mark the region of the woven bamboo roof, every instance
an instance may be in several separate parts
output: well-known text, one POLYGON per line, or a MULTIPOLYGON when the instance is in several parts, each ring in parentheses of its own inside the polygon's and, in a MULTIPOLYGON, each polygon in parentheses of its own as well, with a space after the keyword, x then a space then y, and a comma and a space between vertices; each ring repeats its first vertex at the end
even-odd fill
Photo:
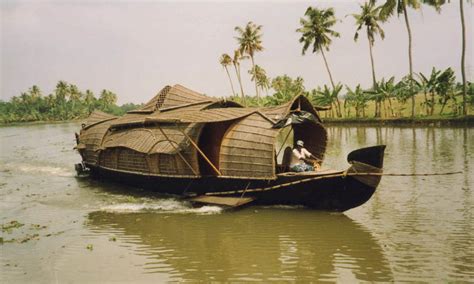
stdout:
MULTIPOLYGON (((317 112, 306 97, 300 96, 296 97, 291 101, 277 107, 253 108, 244 108, 236 103, 208 97, 179 85, 165 87, 151 100, 138 110, 129 112, 123 116, 118 118, 101 112, 95 112, 88 118, 86 127, 81 132, 78 149, 85 149, 87 160, 96 161, 101 150, 119 148, 124 148, 148 155, 155 154, 174 154, 191 153, 197 168, 197 153, 187 136, 197 143, 204 141, 201 135, 206 124, 216 123, 206 129, 223 126, 222 133, 218 131, 208 132, 222 138, 215 139, 211 137, 208 143, 216 143, 215 147, 221 147, 217 154, 216 164, 223 176, 241 178, 270 179, 276 178, 275 152, 275 140, 280 130, 272 128, 277 121, 284 118, 293 111, 304 110, 312 113, 319 119, 317 112)), ((327 137, 324 127, 318 122, 309 126, 302 125, 294 126, 294 134, 307 142, 307 148, 317 156, 322 158, 326 149, 327 137)))
POLYGON ((98 110, 94 110, 89 116, 84 123, 86 129, 99 123, 115 119, 117 118, 116 116, 109 114, 103 112, 98 110))
POLYGON ((212 102, 217 101, 217 99, 209 97, 189 89, 181 85, 177 84, 172 87, 170 86, 165 86, 158 94, 145 104, 142 108, 135 110, 130 111, 127 113, 138 113, 149 114, 159 110, 180 106, 185 105, 207 102, 212 102))
POLYGON ((231 107, 233 108, 220 108, 204 110, 194 109, 196 110, 190 110, 186 109, 186 111, 181 110, 179 111, 173 111, 155 114, 155 115, 147 117, 146 121, 149 122, 174 122, 172 121, 183 123, 206 123, 227 121, 231 120, 235 120, 249 115, 258 111, 252 109, 231 107))
POLYGON ((176 153, 176 149, 181 150, 189 146, 183 131, 192 138, 196 139, 201 130, 202 125, 190 124, 188 125, 181 125, 179 128, 174 125, 161 125, 161 130, 157 127, 138 128, 121 130, 110 132, 106 134, 101 145, 101 149, 119 147, 129 148, 138 152, 150 154, 159 153, 173 154, 176 153), (174 148, 163 134, 161 131, 162 130, 174 145, 174 148))

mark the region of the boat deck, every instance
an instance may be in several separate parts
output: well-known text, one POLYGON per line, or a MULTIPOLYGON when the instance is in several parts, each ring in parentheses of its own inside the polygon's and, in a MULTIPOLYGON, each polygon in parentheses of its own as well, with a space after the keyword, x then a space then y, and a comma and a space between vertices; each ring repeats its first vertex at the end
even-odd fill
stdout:
POLYGON ((319 176, 330 175, 335 174, 339 174, 343 172, 342 170, 324 169, 322 170, 306 172, 286 172, 277 174, 278 177, 283 177, 302 176, 312 177, 319 176))

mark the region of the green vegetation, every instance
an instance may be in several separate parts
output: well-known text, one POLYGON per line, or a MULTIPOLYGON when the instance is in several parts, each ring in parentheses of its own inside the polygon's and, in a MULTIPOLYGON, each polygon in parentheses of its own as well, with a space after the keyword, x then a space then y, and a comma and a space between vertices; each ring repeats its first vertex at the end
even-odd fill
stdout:
POLYGON ((368 40, 372 74, 372 88, 365 89, 359 84, 354 89, 339 82, 335 82, 325 55, 334 39, 341 35, 332 28, 338 21, 333 8, 321 9, 309 6, 300 20, 300 27, 295 31, 301 34, 299 41, 303 46, 302 51, 303 55, 311 47, 312 53, 321 53, 331 85, 318 86, 309 90, 305 90, 304 81, 300 76, 294 79, 286 75, 281 75, 271 79, 262 67, 254 64, 254 52, 263 50, 262 43, 262 26, 249 22, 245 28, 236 27, 238 48, 232 60, 228 54, 222 55, 220 62, 224 67, 231 82, 232 94, 231 99, 246 106, 275 106, 289 101, 297 95, 306 95, 315 105, 327 110, 321 115, 326 118, 357 119, 365 120, 372 117, 379 119, 397 119, 409 117, 419 119, 443 119, 466 115, 474 110, 474 88, 472 83, 465 80, 465 49, 466 41, 463 5, 464 0, 460 0, 460 9, 462 28, 462 57, 461 62, 462 82, 457 82, 454 72, 450 67, 445 70, 436 70, 434 66, 430 75, 413 72, 412 43, 412 35, 407 11, 408 7, 417 10, 424 4, 434 7, 439 13, 446 1, 418 0, 387 0, 377 7, 375 0, 369 0, 360 6, 360 14, 352 14, 356 24, 355 42, 359 38, 359 34, 364 28, 368 40), (408 51, 409 73, 397 82, 395 77, 376 79, 373 51, 376 34, 383 40, 386 34, 381 25, 395 14, 403 14, 409 40, 408 51), (244 94, 240 72, 240 62, 248 58, 252 59, 252 69, 248 71, 256 85, 255 97, 244 94), (233 63, 240 86, 240 95, 234 90, 231 76, 226 67, 233 63), (268 93, 263 97, 259 97, 259 89, 268 93), (241 52, 244 52, 250 56, 241 56, 241 52), (409 110, 407 106, 408 102, 411 102, 409 110), (274 93, 268 95, 269 91, 274 93))
POLYGON ((13 229, 16 229, 21 227, 25 225, 15 220, 14 220, 7 223, 1 225, 2 233, 11 233, 13 229))
MULTIPOLYGON (((411 117, 411 108, 407 108, 408 100, 415 99, 416 118, 431 117, 450 117, 462 115, 462 84, 455 82, 454 72, 449 68, 443 71, 439 71, 434 68, 429 78, 420 73, 420 80, 411 82, 410 77, 406 76, 396 83, 394 76, 388 79, 382 78, 377 84, 375 90, 371 88, 366 90, 359 85, 354 88, 337 84, 335 89, 326 85, 309 90, 304 87, 304 80, 300 77, 294 79, 286 75, 276 77, 271 82, 271 88, 275 91, 273 95, 260 98, 245 96, 245 104, 252 107, 263 106, 276 106, 289 101, 297 95, 303 95, 309 98, 314 105, 327 108, 327 111, 322 112, 322 116, 326 118, 358 118, 365 119, 371 117, 389 119, 411 117), (342 98, 341 106, 341 117, 337 112, 337 98, 342 98)), ((468 91, 470 113, 474 111, 474 85, 469 82, 468 91)), ((232 100, 243 104, 242 96, 232 96, 232 100)))
MULTIPOLYGON (((302 35, 298 42, 303 43, 302 55, 304 55, 307 49, 312 45, 313 47, 312 52, 316 53, 320 52, 324 60, 325 66, 329 76, 331 84, 333 89, 337 89, 325 55, 324 50, 329 51, 329 47, 332 42, 331 37, 340 37, 340 34, 332 29, 332 28, 337 22, 335 15, 334 9, 330 8, 326 9, 320 9, 309 7, 304 14, 306 18, 301 18, 300 21, 301 27, 295 31, 302 33, 302 35)), ((336 96, 335 101, 336 113, 338 117, 342 116, 339 99, 336 96)))
POLYGON ((38 86, 34 85, 26 92, 17 97, 12 97, 9 102, 0 101, 0 123, 36 121, 54 121, 78 119, 87 117, 92 111, 96 109, 116 115, 124 114, 127 111, 139 107, 139 105, 131 104, 125 104, 120 107, 116 105, 117 97, 112 91, 104 90, 100 93, 97 99, 91 90, 87 90, 84 92, 80 91, 77 86, 63 81, 59 81, 53 93, 45 97, 38 86))

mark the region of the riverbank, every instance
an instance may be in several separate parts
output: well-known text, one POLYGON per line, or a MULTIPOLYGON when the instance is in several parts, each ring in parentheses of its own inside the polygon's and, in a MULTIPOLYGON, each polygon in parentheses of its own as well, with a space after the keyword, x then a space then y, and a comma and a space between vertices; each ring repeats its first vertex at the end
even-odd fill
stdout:
POLYGON ((468 116, 446 117, 418 117, 412 118, 408 117, 392 118, 353 118, 355 117, 347 118, 322 118, 324 124, 329 125, 333 124, 337 125, 346 124, 353 124, 376 125, 418 125, 431 126, 429 125, 438 126, 460 125, 467 126, 474 126, 474 115, 466 115, 468 116))
MULTIPOLYGON (((381 125, 431 125, 440 126, 459 125, 474 126, 474 115, 467 115, 469 116, 445 117, 419 117, 411 118, 407 117, 391 118, 357 118, 353 117, 347 118, 322 118, 323 123, 327 125, 336 124, 334 125, 347 124, 381 125)), ((5 123, 0 123, 0 127, 22 125, 56 124, 76 122, 81 122, 85 120, 85 118, 79 118, 81 119, 46 121, 29 121, 5 123)))
POLYGON ((35 125, 52 124, 56 124, 71 123, 76 122, 78 123, 86 120, 86 118, 78 118, 80 119, 62 120, 48 120, 28 121, 22 121, 10 122, 4 123, 6 122, 0 122, 0 127, 16 126, 29 125, 35 125))

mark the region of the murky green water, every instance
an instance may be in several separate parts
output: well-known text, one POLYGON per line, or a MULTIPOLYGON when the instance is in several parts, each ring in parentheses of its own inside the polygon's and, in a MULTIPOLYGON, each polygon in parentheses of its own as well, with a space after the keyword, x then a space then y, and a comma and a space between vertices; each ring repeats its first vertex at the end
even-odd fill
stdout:
POLYGON ((0 128, 0 219, 4 227, 14 220, 24 225, 2 231, 3 244, 0 248, 0 283, 28 282, 58 283, 113 282, 217 281, 275 280, 280 281, 330 281, 351 282, 355 280, 388 282, 417 281, 437 282, 456 281, 474 281, 474 188, 474 128, 441 128, 431 127, 411 128, 389 127, 329 127, 329 147, 325 167, 346 168, 345 155, 355 148, 377 144, 387 144, 385 171, 393 173, 464 171, 461 175, 425 177, 384 177, 378 190, 367 204, 342 214, 318 212, 302 208, 251 207, 235 212, 224 212, 218 207, 193 208, 185 203, 127 187, 75 177, 73 166, 80 158, 72 149, 78 124, 51 124, 14 126, 0 128))

